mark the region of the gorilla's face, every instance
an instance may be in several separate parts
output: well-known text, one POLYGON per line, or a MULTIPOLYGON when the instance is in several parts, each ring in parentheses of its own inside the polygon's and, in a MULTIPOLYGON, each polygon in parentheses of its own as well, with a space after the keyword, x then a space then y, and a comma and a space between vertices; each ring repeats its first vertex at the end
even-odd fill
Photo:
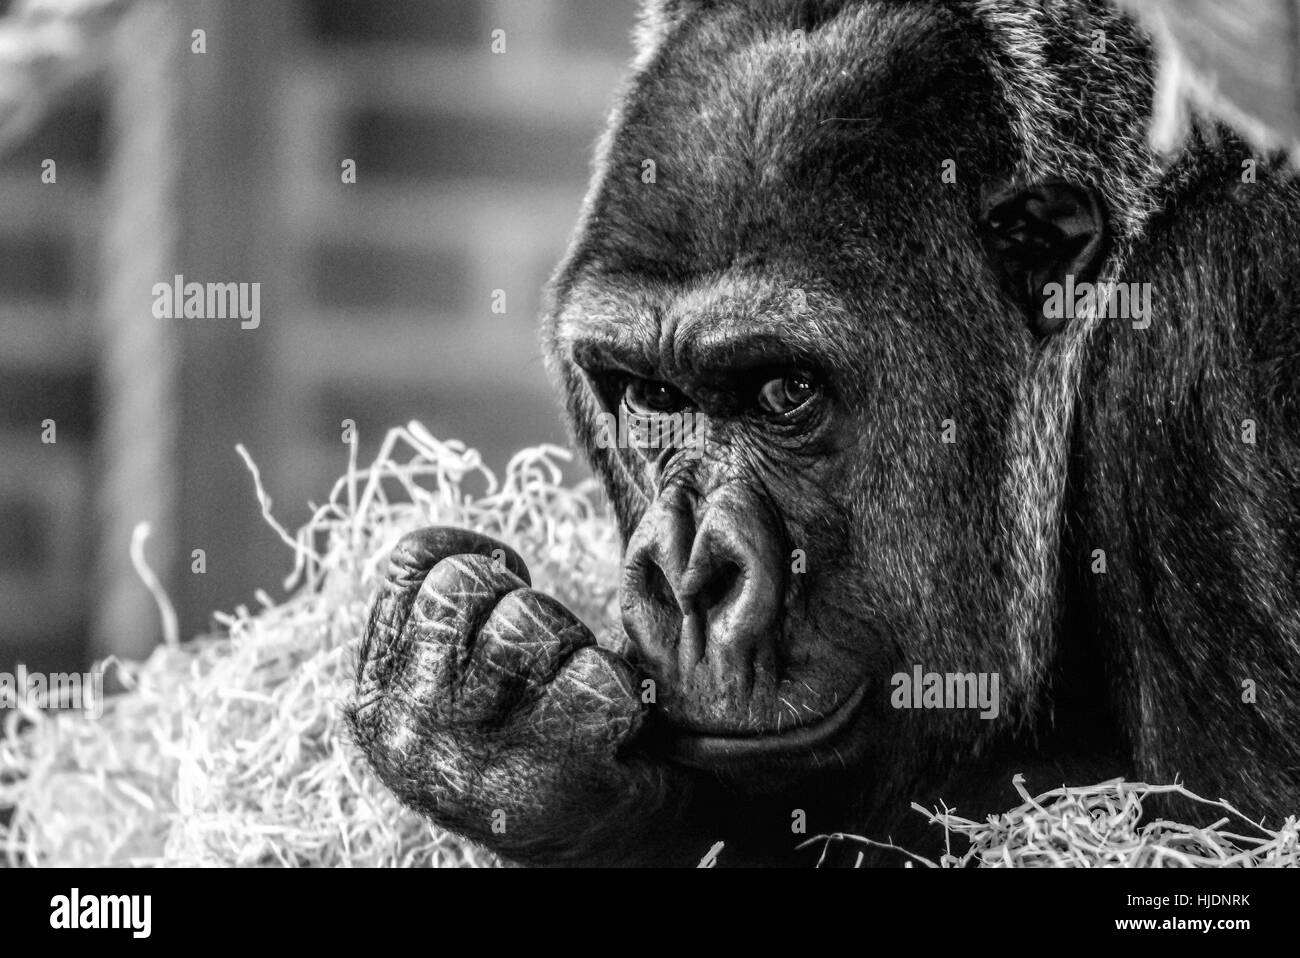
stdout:
POLYGON ((739 13, 682 25, 667 52, 644 68, 610 139, 581 231, 555 284, 546 342, 565 383, 575 428, 610 491, 626 540, 621 596, 623 622, 638 662, 651 678, 669 754, 683 763, 743 775, 778 761, 785 767, 854 766, 922 761, 923 721, 936 741, 969 716, 917 716, 890 708, 890 678, 901 671, 999 671, 1007 661, 1002 550, 1008 422, 1034 346, 1021 317, 1000 294, 980 230, 980 190, 974 162, 954 184, 942 177, 948 156, 997 157, 1000 129, 952 124, 951 115, 979 110, 983 78, 962 62, 930 63, 924 93, 912 89, 913 58, 954 44, 930 20, 922 30, 905 7, 888 15, 863 9, 793 37, 784 21, 739 13), (666 441, 638 444, 610 427, 631 418, 666 441))
POLYGON ((594 444, 600 449, 618 444, 615 423, 638 423, 661 442, 631 441, 605 450, 617 471, 606 473, 628 534, 621 587, 623 623, 636 659, 655 684, 658 714, 675 732, 670 749, 686 764, 741 767, 776 757, 813 764, 851 760, 898 718, 888 707, 889 677, 916 664, 942 671, 980 668, 980 649, 993 636, 986 611, 997 606, 996 557, 980 547, 995 521, 1000 438, 994 424, 1007 419, 1014 354, 931 327, 921 304, 859 298, 861 291, 811 276, 807 263, 758 265, 677 282, 649 281, 643 276, 589 274, 574 289, 560 330, 586 394, 599 411, 594 444))
POLYGON ((663 284, 655 291, 636 280, 591 278, 584 283, 585 296, 598 287, 610 313, 577 308, 566 335, 588 387, 610 422, 637 422, 661 442, 644 442, 621 457, 641 498, 633 507, 620 592, 624 628, 641 665, 654 680, 661 718, 681 732, 685 757, 704 763, 834 742, 862 707, 869 677, 885 670, 895 635, 916 628, 890 610, 889 537, 863 520, 899 493, 898 462, 886 466, 879 454, 895 403, 836 374, 839 336, 826 337, 829 316, 848 318, 843 304, 807 285, 782 282, 779 270, 758 269, 747 275, 663 284))

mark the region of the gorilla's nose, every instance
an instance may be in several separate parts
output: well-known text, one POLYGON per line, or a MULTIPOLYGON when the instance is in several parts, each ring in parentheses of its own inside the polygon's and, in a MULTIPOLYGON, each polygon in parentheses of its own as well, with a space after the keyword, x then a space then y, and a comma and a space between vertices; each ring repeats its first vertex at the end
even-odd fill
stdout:
POLYGON ((729 485, 716 490, 698 504, 686 490, 667 491, 651 506, 629 542, 620 589, 624 627, 649 668, 676 690, 710 712, 741 711, 753 692, 757 673, 770 674, 783 592, 783 573, 777 533, 768 510, 742 489, 729 485))

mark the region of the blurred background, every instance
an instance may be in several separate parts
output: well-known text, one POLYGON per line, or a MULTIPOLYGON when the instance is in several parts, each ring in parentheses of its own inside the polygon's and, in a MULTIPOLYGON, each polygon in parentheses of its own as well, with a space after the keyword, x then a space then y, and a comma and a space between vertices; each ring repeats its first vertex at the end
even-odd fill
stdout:
POLYGON ((140 657, 161 638, 158 610, 127 560, 132 528, 143 519, 154 527, 145 552, 178 609, 182 639, 210 629, 212 612, 252 602, 257 587, 277 598, 292 555, 265 524, 235 443, 249 447, 283 524, 295 529, 347 466, 342 420, 356 421, 365 463, 388 428, 418 417, 437 438, 463 438, 498 471, 517 447, 566 440, 535 335, 542 288, 578 215, 594 143, 630 50, 633 0, 0 0, 0 669, 75 670, 108 653, 140 657), (237 319, 155 319, 152 286, 178 274, 188 282, 260 283, 260 326, 244 330, 237 319), (355 161, 355 183, 344 182, 347 160, 355 161))

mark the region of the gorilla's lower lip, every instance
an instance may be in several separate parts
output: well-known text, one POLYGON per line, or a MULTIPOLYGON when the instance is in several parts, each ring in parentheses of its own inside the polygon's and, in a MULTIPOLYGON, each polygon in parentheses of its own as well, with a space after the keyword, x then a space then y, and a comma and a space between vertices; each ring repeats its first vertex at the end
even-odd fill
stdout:
POLYGON ((665 735, 661 743, 662 754, 669 760, 690 767, 712 770, 728 766, 743 765, 770 759, 783 760, 800 755, 812 759, 817 758, 816 749, 827 747, 851 725, 865 696, 866 686, 862 685, 817 723, 798 727, 788 732, 756 735, 727 735, 694 733, 677 730, 665 735))

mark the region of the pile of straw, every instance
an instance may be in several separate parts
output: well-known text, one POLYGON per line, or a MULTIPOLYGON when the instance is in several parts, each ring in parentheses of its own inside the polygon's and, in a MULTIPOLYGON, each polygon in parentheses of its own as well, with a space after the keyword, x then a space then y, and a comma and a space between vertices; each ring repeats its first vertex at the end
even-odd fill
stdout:
POLYGON ((1292 815, 1273 830, 1256 823, 1224 801, 1206 799, 1178 784, 1160 786, 1114 780, 1087 787, 1063 787, 1032 797, 1019 775, 1012 782, 1024 801, 1020 806, 984 821, 968 820, 946 809, 936 811, 914 804, 913 808, 944 829, 947 851, 937 862, 892 845, 860 836, 841 834, 818 837, 805 844, 823 843, 823 857, 835 842, 852 842, 899 852, 907 866, 1013 868, 1046 867, 1102 868, 1162 868, 1300 867, 1300 822, 1292 815), (1144 811, 1143 799, 1173 795, 1226 813, 1207 826, 1198 827, 1152 817, 1144 811), (960 840, 963 851, 953 851, 954 835, 960 840))
MULTIPOLYGON (((489 855, 431 827, 400 807, 373 777, 347 735, 340 708, 351 692, 354 658, 369 600, 397 538, 422 524, 446 524, 476 529, 512 544, 529 564, 536 586, 555 594, 595 629, 613 620, 619 546, 590 481, 567 487, 560 469, 569 454, 552 446, 526 450, 513 457, 499 481, 463 443, 438 441, 416 422, 390 432, 373 464, 358 469, 354 443, 347 471, 301 531, 292 536, 276 522, 255 466, 243 450, 264 515, 296 559, 282 604, 259 592, 258 607, 218 616, 224 634, 180 644, 169 604, 143 560, 142 540, 132 556, 160 603, 168 640, 145 661, 104 663, 128 688, 108 701, 98 721, 78 712, 7 712, 0 741, 0 817, 8 809, 9 822, 0 826, 0 863, 43 865, 475 866, 495 863, 489 855)), ((1297 864, 1297 824, 1293 817, 1276 832, 1253 826, 1234 812, 1208 830, 1142 820, 1141 798, 1151 793, 1184 790, 1113 782, 1028 796, 1021 807, 982 823, 916 807, 947 832, 950 851, 938 864, 899 850, 909 861, 946 866, 1164 865, 1223 866, 1297 864), (953 836, 968 848, 952 850, 953 836)), ((721 842, 704 856, 704 864, 727 863, 721 842)), ((830 836, 836 840, 879 843, 851 836, 830 836)))
MULTIPOLYGON (((445 524, 477 529, 512 544, 528 562, 535 584, 562 599, 591 625, 604 621, 613 594, 618 548, 612 528, 595 509, 593 486, 564 487, 560 466, 570 455, 554 446, 525 450, 514 457, 499 481, 463 443, 436 441, 418 422, 390 432, 373 464, 359 470, 353 452, 347 473, 295 537, 272 518, 270 502, 246 453, 264 515, 295 554, 289 600, 278 604, 259 592, 259 607, 217 616, 225 634, 179 644, 174 634, 143 663, 106 662, 129 690, 108 700, 98 722, 75 712, 8 713, 0 743, 0 810, 12 808, 12 820, 0 830, 0 856, 19 864, 59 866, 146 865, 472 865, 491 862, 484 853, 432 829, 401 807, 371 775, 347 735, 340 707, 351 691, 355 658, 369 598, 382 576, 386 557, 402 534, 423 525, 445 524)), ((165 622, 175 622, 160 592, 165 622)))

